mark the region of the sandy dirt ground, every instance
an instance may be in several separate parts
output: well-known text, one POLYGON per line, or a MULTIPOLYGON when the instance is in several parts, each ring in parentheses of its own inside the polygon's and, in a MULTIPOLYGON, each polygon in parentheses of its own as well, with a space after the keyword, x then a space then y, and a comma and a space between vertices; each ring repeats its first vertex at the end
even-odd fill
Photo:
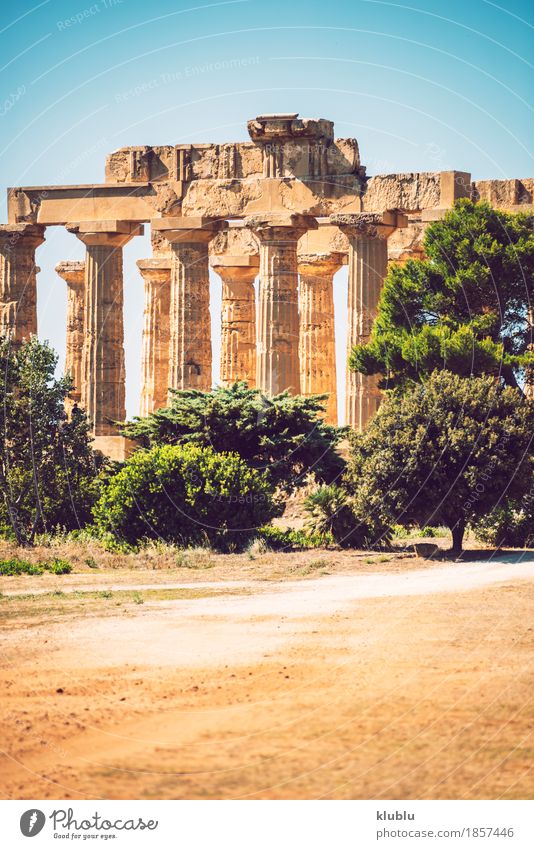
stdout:
POLYGON ((437 563, 412 560, 344 562, 338 569, 329 554, 307 553, 301 563, 294 555, 277 555, 279 570, 294 579, 277 581, 260 566, 239 580, 237 570, 185 580, 173 574, 146 571, 4 579, 0 609, 4 616, 0 674, 2 701, 0 788, 3 798, 384 798, 533 798, 534 674, 533 557, 497 557, 491 562, 437 563))

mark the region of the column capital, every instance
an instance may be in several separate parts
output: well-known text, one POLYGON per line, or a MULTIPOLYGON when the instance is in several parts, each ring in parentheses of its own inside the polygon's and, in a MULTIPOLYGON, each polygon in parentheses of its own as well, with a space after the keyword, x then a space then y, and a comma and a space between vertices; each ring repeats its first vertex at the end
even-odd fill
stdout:
POLYGON ((284 242, 298 240, 309 230, 318 229, 317 219, 313 216, 287 212, 289 213, 259 213, 245 218, 244 225, 250 229, 261 242, 284 242))
POLYGON ((152 230, 161 233, 170 244, 182 243, 191 244, 191 243, 206 244, 225 226, 225 220, 203 217, 180 216, 152 220, 151 224, 152 230))
POLYGON ((298 270, 301 275, 312 277, 323 277, 332 276, 342 267, 344 260, 344 254, 339 252, 326 252, 318 254, 298 254, 297 258, 298 264, 298 270))
POLYGON ((61 261, 55 268, 56 273, 66 282, 71 285, 83 285, 84 281, 85 266, 85 262, 81 261, 61 261))
POLYGON ((372 239, 376 238, 387 239, 397 228, 407 226, 408 221, 407 216, 396 210, 387 210, 383 212, 339 213, 331 215, 329 219, 331 224, 337 225, 349 238, 372 239))
POLYGON ((210 265, 219 276, 226 282, 253 282, 259 271, 260 260, 258 255, 229 255, 212 255, 210 258, 210 265))
POLYGON ((100 221, 87 221, 76 223, 68 223, 65 228, 74 234, 87 246, 95 246, 122 247, 135 236, 144 234, 144 229, 142 225, 130 221, 114 220, 102 220, 100 221))
POLYGON ((45 226, 28 223, 19 223, 17 224, 0 224, 0 250, 7 250, 14 249, 19 242, 23 241, 25 246, 35 248, 44 242, 45 238, 44 234, 45 226))
POLYGON ((142 276, 145 281, 162 283, 166 282, 170 283, 171 261, 171 256, 167 257, 152 257, 138 260, 136 264, 142 276))
POLYGON ((258 254, 233 255, 227 254, 222 255, 212 255, 210 258, 210 265, 215 268, 224 267, 250 267, 259 268, 260 261, 258 254))

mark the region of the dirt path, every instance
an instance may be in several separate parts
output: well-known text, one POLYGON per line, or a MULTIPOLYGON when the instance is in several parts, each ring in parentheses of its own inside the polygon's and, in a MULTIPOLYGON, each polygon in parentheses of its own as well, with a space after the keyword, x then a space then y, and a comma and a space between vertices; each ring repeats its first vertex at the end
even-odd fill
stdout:
POLYGON ((238 582, 253 594, 148 603, 116 616, 40 625, 30 631, 14 628, 3 636, 1 682, 7 694, 2 733, 8 744, 2 766, 4 792, 18 798, 135 797, 381 798, 526 796, 529 785, 532 676, 532 582, 534 563, 460 563, 389 574, 339 575, 286 583, 238 582))

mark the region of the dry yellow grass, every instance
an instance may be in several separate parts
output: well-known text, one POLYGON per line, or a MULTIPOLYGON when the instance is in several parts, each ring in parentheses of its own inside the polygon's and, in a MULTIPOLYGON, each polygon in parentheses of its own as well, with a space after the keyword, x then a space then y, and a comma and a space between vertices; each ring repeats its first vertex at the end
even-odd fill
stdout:
POLYGON ((420 568, 422 563, 411 552, 403 551, 400 542, 397 550, 390 553, 376 553, 365 551, 312 550, 288 553, 270 552, 253 545, 248 552, 237 554, 219 554, 203 549, 182 550, 162 544, 149 545, 138 552, 128 553, 108 551, 97 540, 75 541, 59 539, 45 545, 37 545, 29 549, 21 548, 12 543, 0 540, 0 560, 16 557, 37 563, 57 557, 69 561, 74 571, 68 575, 56 576, 45 573, 30 580, 30 576, 0 576, 1 591, 24 591, 25 587, 50 589, 65 588, 80 585, 102 584, 109 580, 114 584, 137 582, 144 573, 144 580, 156 583, 172 580, 187 582, 237 580, 279 580, 305 578, 314 573, 362 570, 420 568))

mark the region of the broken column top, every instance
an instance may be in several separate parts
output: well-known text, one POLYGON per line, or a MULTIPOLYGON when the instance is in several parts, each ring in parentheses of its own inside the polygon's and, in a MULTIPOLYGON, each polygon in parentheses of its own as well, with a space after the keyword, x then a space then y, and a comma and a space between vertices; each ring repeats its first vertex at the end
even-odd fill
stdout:
POLYGON ((58 275, 68 282, 83 282, 83 277, 85 269, 85 261, 76 261, 66 260, 68 261, 63 261, 56 265, 55 270, 58 275))
POLYGON ((275 140, 305 139, 314 140, 332 141, 334 137, 334 122, 321 118, 317 119, 299 118, 297 113, 272 113, 258 116, 247 122, 247 128, 251 139, 256 142, 267 142, 275 140))

